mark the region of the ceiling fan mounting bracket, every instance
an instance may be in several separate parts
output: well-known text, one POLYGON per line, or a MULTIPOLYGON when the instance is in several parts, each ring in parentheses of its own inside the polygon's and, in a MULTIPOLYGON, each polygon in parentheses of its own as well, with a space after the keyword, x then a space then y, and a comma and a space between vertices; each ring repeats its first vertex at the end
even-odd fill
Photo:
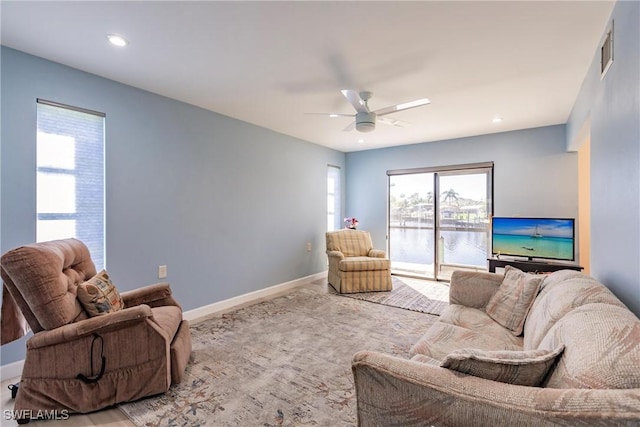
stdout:
POLYGON ((368 101, 368 100, 372 98, 373 94, 372 92, 368 91, 363 91, 359 92, 359 94, 360 98, 365 102, 365 105, 368 101))

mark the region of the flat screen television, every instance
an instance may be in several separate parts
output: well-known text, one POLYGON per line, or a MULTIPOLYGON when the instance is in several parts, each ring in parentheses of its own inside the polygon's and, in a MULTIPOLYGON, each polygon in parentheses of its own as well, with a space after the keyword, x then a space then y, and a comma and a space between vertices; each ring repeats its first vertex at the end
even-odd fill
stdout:
POLYGON ((526 257, 530 260, 535 258, 571 261, 575 260, 575 219, 549 218, 493 217, 492 222, 492 255, 500 255, 526 257))

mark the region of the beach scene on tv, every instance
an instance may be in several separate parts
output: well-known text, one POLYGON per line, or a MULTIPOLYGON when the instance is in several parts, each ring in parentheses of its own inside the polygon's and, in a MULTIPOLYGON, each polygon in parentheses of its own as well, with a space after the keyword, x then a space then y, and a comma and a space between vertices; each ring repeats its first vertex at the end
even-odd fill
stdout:
POLYGON ((494 217, 492 223, 492 254, 503 255, 520 256, 532 259, 537 258, 552 259, 574 261, 574 219, 502 218, 494 217))

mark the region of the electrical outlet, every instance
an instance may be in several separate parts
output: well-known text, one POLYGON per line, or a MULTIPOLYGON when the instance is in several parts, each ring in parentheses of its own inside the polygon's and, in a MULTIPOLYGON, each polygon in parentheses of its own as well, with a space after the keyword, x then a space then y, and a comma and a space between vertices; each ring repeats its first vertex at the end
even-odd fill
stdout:
POLYGON ((158 268, 158 277, 159 279, 163 279, 167 277, 167 266, 165 265, 160 265, 158 268))
POLYGON ((311 252, 312 248, 312 246, 311 242, 307 242, 306 244, 306 248, 307 252, 311 252))

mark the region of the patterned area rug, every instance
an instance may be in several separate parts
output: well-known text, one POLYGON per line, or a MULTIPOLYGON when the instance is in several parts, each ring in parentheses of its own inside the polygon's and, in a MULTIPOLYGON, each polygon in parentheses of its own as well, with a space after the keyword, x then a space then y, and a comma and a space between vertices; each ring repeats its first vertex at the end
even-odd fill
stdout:
POLYGON ((443 283, 439 282, 408 278, 399 278, 392 275, 393 285, 393 289, 388 292, 365 292, 349 294, 338 294, 330 284, 329 288, 332 293, 346 297, 377 303, 430 314, 440 315, 448 305, 449 295, 449 286, 443 283))
POLYGON ((120 406, 121 410, 137 425, 142 426, 314 426, 356 426, 356 404, 351 365, 352 355, 359 350, 375 350, 402 357, 409 357, 409 349, 438 317, 426 314, 319 292, 305 287, 285 295, 191 325, 194 361, 187 368, 184 380, 165 394, 120 406))

